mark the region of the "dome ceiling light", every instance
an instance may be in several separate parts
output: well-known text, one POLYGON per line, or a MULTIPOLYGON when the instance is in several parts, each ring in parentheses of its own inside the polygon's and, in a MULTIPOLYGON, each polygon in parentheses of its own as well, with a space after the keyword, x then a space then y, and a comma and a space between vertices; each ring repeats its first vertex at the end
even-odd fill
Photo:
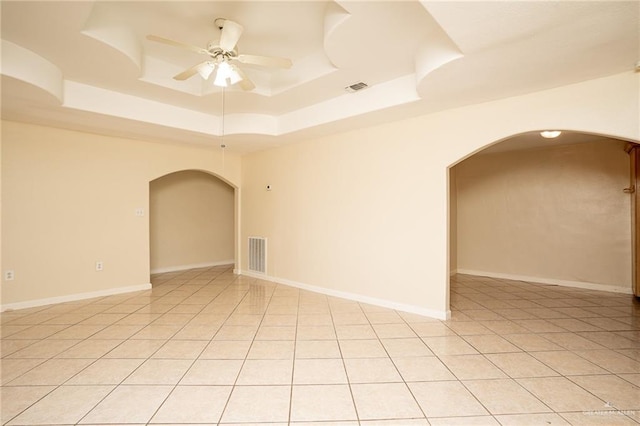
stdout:
POLYGON ((540 134, 543 138, 551 139, 556 138, 560 136, 562 132, 558 130, 544 130, 546 131, 541 131, 540 134))

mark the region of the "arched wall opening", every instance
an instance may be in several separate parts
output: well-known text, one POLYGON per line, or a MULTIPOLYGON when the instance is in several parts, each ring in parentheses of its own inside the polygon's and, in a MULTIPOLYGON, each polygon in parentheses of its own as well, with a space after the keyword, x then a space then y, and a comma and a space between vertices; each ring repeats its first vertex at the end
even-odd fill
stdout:
POLYGON ((458 273, 628 293, 632 292, 632 232, 631 197, 622 190, 630 185, 630 158, 625 148, 631 141, 583 132, 566 132, 556 140, 544 140, 535 132, 527 132, 503 139, 469 155, 449 168, 449 262, 451 275, 458 273))
POLYGON ((268 271, 270 279, 326 291, 337 291, 354 299, 361 296, 395 308, 438 318, 447 318, 449 306, 449 167, 495 141, 538 129, 556 128, 610 135, 638 141, 638 101, 640 74, 625 73, 601 79, 440 111, 291 144, 242 156, 241 166, 242 198, 242 237, 261 236, 269 238, 268 271), (265 190, 266 185, 272 185, 273 191, 265 190))
POLYGON ((196 170, 184 170, 164 175, 149 182, 149 222, 150 268, 151 274, 213 266, 234 264, 236 255, 235 241, 237 232, 236 217, 236 189, 218 177, 208 172, 196 170))

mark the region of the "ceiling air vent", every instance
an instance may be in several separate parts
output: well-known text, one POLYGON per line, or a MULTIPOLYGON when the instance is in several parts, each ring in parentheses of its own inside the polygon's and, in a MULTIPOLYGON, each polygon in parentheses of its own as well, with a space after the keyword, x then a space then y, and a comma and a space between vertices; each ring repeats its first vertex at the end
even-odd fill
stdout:
POLYGON ((350 93, 354 93, 358 91, 362 90, 368 87, 369 86, 365 83, 363 82, 359 82, 346 87, 345 86, 345 90, 350 93))

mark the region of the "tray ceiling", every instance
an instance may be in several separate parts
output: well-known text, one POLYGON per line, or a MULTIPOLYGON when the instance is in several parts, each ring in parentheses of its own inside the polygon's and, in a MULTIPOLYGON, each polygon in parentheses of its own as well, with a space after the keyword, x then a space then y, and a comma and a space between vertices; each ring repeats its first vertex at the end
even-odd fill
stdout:
POLYGON ((2 1, 2 118, 141 139, 219 145, 223 131, 228 148, 242 154, 295 140, 539 90, 632 70, 639 54, 640 2, 550 1, 546 2, 312 1, 282 2, 258 1, 184 1, 60 2, 2 1), (222 118, 222 90, 197 76, 185 81, 175 81, 172 76, 206 59, 197 53, 147 41, 146 35, 153 34, 202 47, 221 34, 213 20, 222 17, 241 23, 245 29, 237 48, 241 53, 286 57, 294 61, 291 70, 270 70, 244 65, 243 70, 257 85, 251 93, 232 87, 225 89, 224 124, 222 118), (344 88, 361 81, 370 87, 355 93, 347 93, 344 88))

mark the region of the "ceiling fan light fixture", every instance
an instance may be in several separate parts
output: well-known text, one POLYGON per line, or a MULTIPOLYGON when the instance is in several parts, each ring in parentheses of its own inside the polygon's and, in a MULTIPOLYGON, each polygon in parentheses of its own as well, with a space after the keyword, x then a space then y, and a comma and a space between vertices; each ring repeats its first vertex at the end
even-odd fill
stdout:
POLYGON ((204 80, 208 79, 215 68, 215 63, 209 62, 207 62, 203 64, 197 70, 199 74, 204 80))
POLYGON ((232 85, 237 83, 243 80, 243 77, 239 72, 235 65, 231 65, 232 71, 231 78, 230 76, 230 81, 232 85))
POLYGON ((236 70, 226 61, 224 61, 219 64, 216 76, 214 81, 214 85, 221 87, 226 87, 237 83, 243 79, 236 70))
POLYGON ((558 130, 544 130, 546 131, 541 131, 540 134, 543 138, 551 139, 556 138, 561 135, 562 132, 558 130))
POLYGON ((220 67, 218 67, 218 71, 216 74, 213 85, 220 87, 226 87, 228 86, 227 82, 222 73, 220 67))
POLYGON ((146 39, 167 45, 184 49, 208 56, 207 60, 191 67, 174 76, 174 80, 184 81, 198 74, 205 80, 209 80, 213 77, 213 85, 220 87, 226 87, 239 83, 240 88, 245 91, 251 91, 256 87, 249 77, 245 75, 242 68, 231 61, 236 61, 242 64, 249 64, 263 67, 287 69, 292 67, 292 60, 285 58, 246 54, 238 55, 237 44, 244 30, 243 26, 225 18, 219 18, 214 21, 215 26, 221 31, 219 39, 211 41, 203 48, 158 36, 150 34, 146 39))

